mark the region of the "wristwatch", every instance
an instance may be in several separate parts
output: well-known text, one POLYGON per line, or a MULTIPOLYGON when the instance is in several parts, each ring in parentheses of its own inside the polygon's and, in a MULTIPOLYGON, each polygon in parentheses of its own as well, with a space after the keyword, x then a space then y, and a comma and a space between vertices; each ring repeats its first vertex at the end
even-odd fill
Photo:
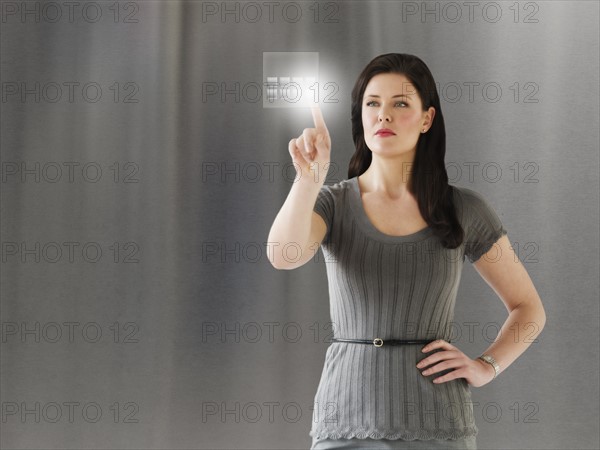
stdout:
POLYGON ((490 355, 482 354, 482 355, 478 357, 480 359, 491 365, 494 369, 495 373, 493 379, 495 379, 499 373, 500 372, 500 368, 498 364, 495 359, 491 356, 490 355))

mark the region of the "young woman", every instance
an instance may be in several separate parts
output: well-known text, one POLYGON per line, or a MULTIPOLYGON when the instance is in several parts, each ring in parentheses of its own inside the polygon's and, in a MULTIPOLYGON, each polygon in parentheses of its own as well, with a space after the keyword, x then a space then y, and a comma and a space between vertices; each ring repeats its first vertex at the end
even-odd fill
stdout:
POLYGON ((545 312, 538 294, 528 274, 512 250, 505 228, 487 200, 474 190, 449 185, 445 164, 445 126, 434 79, 425 63, 415 55, 389 53, 374 58, 361 73, 352 91, 352 132, 356 150, 350 161, 347 179, 332 185, 324 185, 332 142, 319 107, 311 108, 315 125, 288 143, 298 176, 269 233, 269 260, 278 269, 294 269, 308 262, 321 247, 326 260, 334 338, 328 349, 315 399, 312 428, 312 449, 348 448, 449 449, 476 449, 477 431, 469 387, 480 387, 490 382, 521 355, 545 326, 545 312), (451 343, 453 312, 465 257, 469 259, 477 271, 502 300, 509 313, 495 341, 478 357, 472 359, 451 343), (303 249, 300 257, 290 261, 281 249, 291 242, 303 249))

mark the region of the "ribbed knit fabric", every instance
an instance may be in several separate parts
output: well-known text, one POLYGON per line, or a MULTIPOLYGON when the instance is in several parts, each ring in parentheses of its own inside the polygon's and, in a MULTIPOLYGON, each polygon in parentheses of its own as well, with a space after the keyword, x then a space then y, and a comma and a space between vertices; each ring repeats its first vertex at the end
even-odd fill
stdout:
MULTIPOLYGON (((357 339, 451 339, 455 303, 465 257, 474 262, 487 252, 506 231, 496 213, 482 196, 473 190, 453 186, 457 214, 465 232, 465 241, 455 250, 444 249, 430 226, 408 236, 391 236, 379 231, 366 215, 361 198, 357 177, 321 187, 314 209, 327 223, 327 231, 321 247, 326 263, 333 337, 357 339)), ((423 376, 415 365, 433 352, 421 353, 422 345, 376 346, 356 343, 331 343, 327 350, 322 374, 314 400, 313 420, 310 434, 315 440, 344 438, 403 439, 407 440, 452 439, 477 435, 469 386, 464 377, 435 385, 431 380, 453 370, 449 369, 429 376, 423 376)))

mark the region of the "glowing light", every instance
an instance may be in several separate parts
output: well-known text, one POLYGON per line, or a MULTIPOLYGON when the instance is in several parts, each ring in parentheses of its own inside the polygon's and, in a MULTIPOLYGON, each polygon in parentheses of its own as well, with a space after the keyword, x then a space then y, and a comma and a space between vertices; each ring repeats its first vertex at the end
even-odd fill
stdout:
POLYGON ((309 107, 319 103, 320 90, 318 73, 319 69, 319 52, 263 52, 263 108, 288 108, 309 107))

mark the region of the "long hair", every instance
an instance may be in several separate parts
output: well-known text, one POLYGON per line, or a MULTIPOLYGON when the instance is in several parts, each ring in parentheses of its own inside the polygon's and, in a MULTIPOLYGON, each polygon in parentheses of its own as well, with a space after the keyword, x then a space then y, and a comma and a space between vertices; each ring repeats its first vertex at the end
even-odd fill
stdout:
POLYGON ((431 127, 426 133, 420 133, 407 187, 418 203, 420 213, 444 247, 453 249, 458 247, 464 239, 464 232, 457 218, 453 197, 453 187, 448 184, 448 177, 445 165, 446 137, 444 120, 434 79, 429 69, 421 59, 411 54, 389 53, 380 55, 371 60, 358 77, 351 94, 351 112, 352 134, 356 150, 349 163, 348 178, 359 176, 367 170, 372 160, 372 154, 365 141, 362 120, 362 104, 364 92, 371 78, 380 73, 397 73, 406 76, 416 89, 425 111, 432 105, 435 109, 435 113, 431 127))

